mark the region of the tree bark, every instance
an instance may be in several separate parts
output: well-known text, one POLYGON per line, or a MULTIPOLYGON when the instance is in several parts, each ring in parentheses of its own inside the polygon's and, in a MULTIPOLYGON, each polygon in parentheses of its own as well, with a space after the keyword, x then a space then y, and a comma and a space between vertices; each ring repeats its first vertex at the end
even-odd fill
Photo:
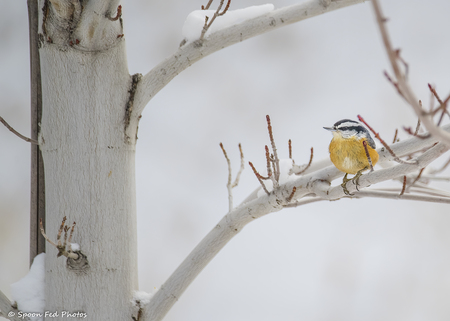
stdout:
POLYGON ((45 165, 47 233, 51 239, 56 237, 63 217, 67 216, 68 223, 77 222, 72 241, 79 244, 88 261, 81 267, 72 265, 57 257, 57 248, 48 247, 46 259, 46 311, 59 312, 60 320, 66 320, 61 311, 75 312, 79 311, 86 312, 88 320, 125 320, 131 318, 132 308, 131 302, 133 291, 138 288, 137 273, 136 207, 135 184, 135 145, 138 117, 132 117, 133 98, 138 76, 130 77, 127 66, 121 19, 114 20, 110 18, 117 8, 111 7, 111 2, 101 1, 91 1, 82 8, 78 1, 45 0, 41 2, 40 58, 42 75, 42 119, 38 139, 45 165))

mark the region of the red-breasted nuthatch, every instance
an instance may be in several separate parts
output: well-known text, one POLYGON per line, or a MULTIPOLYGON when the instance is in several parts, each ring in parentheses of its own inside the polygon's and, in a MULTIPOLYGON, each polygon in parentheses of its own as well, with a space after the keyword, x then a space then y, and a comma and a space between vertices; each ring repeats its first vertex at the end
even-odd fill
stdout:
POLYGON ((336 167, 336 168, 345 173, 341 186, 343 187, 345 194, 350 195, 345 184, 351 180, 357 187, 359 178, 364 170, 366 170, 370 168, 369 158, 367 156, 363 141, 367 141, 367 149, 373 166, 377 163, 379 156, 375 149, 376 145, 369 132, 363 125, 362 123, 348 119, 344 119, 337 122, 331 127, 323 127, 327 130, 332 131, 333 137, 329 146, 330 159, 336 167), (351 179, 347 179, 347 174, 357 174, 351 179))

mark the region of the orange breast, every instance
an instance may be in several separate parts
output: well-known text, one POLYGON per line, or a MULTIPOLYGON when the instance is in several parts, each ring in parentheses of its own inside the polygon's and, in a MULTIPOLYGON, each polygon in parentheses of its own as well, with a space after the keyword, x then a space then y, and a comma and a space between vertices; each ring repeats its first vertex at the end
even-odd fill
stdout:
MULTIPOLYGON (((355 174, 359 171, 365 169, 369 169, 370 167, 362 141, 366 139, 359 139, 355 137, 345 139, 337 134, 335 134, 329 146, 330 158, 334 165, 341 171, 350 174, 355 174)), ((367 146, 373 167, 377 163, 379 156, 377 152, 368 145, 367 146)))

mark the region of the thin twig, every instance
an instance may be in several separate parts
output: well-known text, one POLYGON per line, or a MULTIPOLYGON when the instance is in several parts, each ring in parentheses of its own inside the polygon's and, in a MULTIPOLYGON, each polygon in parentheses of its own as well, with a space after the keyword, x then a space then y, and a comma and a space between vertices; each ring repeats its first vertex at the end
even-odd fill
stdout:
POLYGON ((371 130, 374 135, 382 144, 394 158, 394 160, 398 162, 398 163, 407 164, 415 164, 418 162, 414 161, 409 161, 403 160, 396 156, 394 152, 392 150, 374 129, 369 125, 367 123, 360 115, 358 115, 358 119, 362 122, 371 130))
POLYGON ((435 102, 434 96, 431 90, 430 93, 430 100, 429 113, 431 114, 433 112, 434 108, 434 100, 435 102))
POLYGON ((228 168, 228 175, 227 186, 228 194, 229 206, 229 210, 230 212, 233 208, 233 204, 232 187, 232 170, 230 160, 224 148, 222 143, 219 144, 222 150, 224 155, 227 162, 228 168))
POLYGON ((263 178, 266 179, 271 178, 272 176, 271 158, 270 156, 269 149, 267 145, 265 145, 265 154, 266 158, 267 174, 267 178, 263 178))
POLYGON ((436 98, 440 105, 441 106, 443 105, 443 101, 441 100, 434 87, 429 83, 428 82, 428 87, 430 91, 434 96, 436 98))
POLYGON ((449 98, 450 100, 450 94, 447 99, 444 102, 442 106, 442 111, 440 117, 438 121, 437 126, 440 126, 441 123, 445 114, 449 114, 447 110, 447 105, 449 98))
POLYGON ((49 238, 45 233, 43 225, 42 219, 40 219, 40 227, 41 233, 46 240, 52 245, 55 247, 57 247, 57 246, 54 242, 49 239, 49 238))
POLYGON ((57 238, 57 242, 58 246, 61 246, 61 242, 60 240, 62 232, 64 229, 66 218, 66 216, 64 216, 62 222, 60 226, 60 229, 58 231, 57 238))
POLYGON ((213 0, 209 0, 208 4, 204 7, 202 4, 201 8, 202 10, 206 10, 209 9, 210 5, 212 4, 213 0))
POLYGON ((450 94, 443 102, 442 100, 437 93, 435 89, 432 85, 428 83, 428 87, 433 96, 434 96, 439 103, 440 105, 437 109, 432 112, 432 113, 436 114, 439 110, 443 109, 442 110, 441 114, 437 123, 437 126, 440 126, 441 123, 445 114, 448 114, 447 108, 447 104, 450 98, 450 94))
POLYGON ((414 136, 417 136, 420 128, 421 123, 420 118, 419 118, 417 123, 415 133, 414 131, 414 136))
POLYGON ((72 249, 72 244, 71 242, 74 230, 76 223, 77 222, 73 222, 73 224, 71 228, 71 231, 69 236, 68 243, 69 252, 73 252, 72 249))
POLYGON ((446 197, 437 197, 420 195, 416 195, 404 194, 400 196, 398 193, 392 193, 379 191, 369 190, 364 190, 366 191, 361 191, 355 194, 354 198, 370 197, 374 197, 390 199, 394 199, 411 200, 415 201, 428 202, 443 203, 450 204, 450 198, 446 197))
POLYGON ((240 155, 241 164, 240 162, 240 168, 238 172, 234 182, 233 183, 231 187, 233 188, 237 186, 239 182, 240 178, 241 175, 244 169, 244 156, 242 148, 240 142, 238 146, 239 147, 240 155))
POLYGON ((394 140, 393 138, 393 143, 396 143, 397 141, 398 129, 396 129, 395 131, 394 140))
POLYGON ((388 71, 384 71, 384 74, 387 79, 396 89, 399 95, 405 99, 406 101, 406 98, 402 92, 397 82, 396 82, 391 78, 387 72, 388 71))
POLYGON ((414 133, 411 127, 403 127, 403 128, 408 134, 416 137, 420 139, 426 139, 430 137, 431 135, 428 133, 423 135, 417 134, 415 130, 414 133))
POLYGON ((320 201, 325 201, 326 199, 316 197, 312 197, 310 198, 300 199, 302 200, 298 201, 284 205, 283 207, 286 208, 293 208, 311 203, 317 202, 320 201))
POLYGON ((1 117, 0 118, 0 122, 4 124, 10 131, 20 138, 30 143, 37 145, 39 145, 38 141, 35 140, 22 135, 18 132, 12 127, 1 117))
MULTIPOLYGON (((219 5, 212 18, 210 20, 208 16, 205 17, 205 23, 202 30, 199 40, 203 41, 205 35, 208 30, 217 17, 225 14, 228 9, 230 5, 230 0, 228 0, 228 2, 224 10, 221 13, 220 11, 224 3, 224 0, 221 0, 219 5)), ((208 3, 207 7, 204 9, 202 6, 203 11, 204 10, 209 7, 211 3, 208 3)))
POLYGON ((294 186, 291 193, 287 199, 285 200, 289 203, 291 201, 294 196, 294 195, 296 191, 296 187, 294 186))
POLYGON ((372 162, 368 149, 367 145, 367 141, 365 140, 363 140, 363 145, 366 155, 367 158, 369 163, 370 168, 370 172, 373 172, 374 171, 372 162))
POLYGON ((269 115, 266 115, 266 117, 268 128, 269 136, 273 152, 274 158, 273 156, 274 169, 275 167, 274 176, 275 180, 278 184, 279 180, 280 174, 280 169, 279 158, 278 158, 276 146, 275 141, 273 136, 273 132, 269 115))
POLYGON ((411 183, 409 187, 412 187, 420 178, 425 168, 422 168, 417 176, 412 183, 411 183))
POLYGON ((406 187, 407 176, 405 176, 407 175, 403 176, 403 182, 402 189, 399 195, 400 196, 402 196, 404 194, 406 187))
POLYGON ((433 120, 420 106, 412 90, 408 84, 405 76, 401 71, 398 62, 399 58, 397 53, 393 48, 391 44, 390 38, 385 25, 386 20, 383 16, 380 5, 378 0, 371 0, 376 18, 385 48, 399 88, 408 103, 414 110, 417 116, 421 118, 423 124, 428 131, 433 135, 448 143, 450 142, 450 134, 437 127, 433 120))
POLYGON ((225 8, 222 12, 217 15, 220 16, 221 16, 225 14, 228 10, 230 6, 231 2, 231 0, 228 0, 227 3, 226 7, 225 8))
MULTIPOLYGON (((72 252, 71 246, 69 243, 69 251, 66 250, 67 242, 67 234, 70 228, 67 226, 65 226, 66 217, 64 217, 61 225, 57 235, 57 244, 50 240, 48 236, 45 233, 42 221, 42 219, 40 219, 40 227, 41 233, 46 240, 52 245, 56 247, 58 251, 57 257, 64 256, 68 258, 75 259, 76 261, 79 257, 78 253, 72 252), (65 233, 64 236, 64 244, 62 244, 60 239, 63 229, 65 233)), ((70 235, 69 240, 70 243, 72 236, 75 225, 74 221, 70 235)))
POLYGON ((290 138, 288 142, 289 156, 289 160, 290 158, 293 162, 293 164, 295 164, 294 160, 292 158, 292 143, 290 138))
POLYGON ((396 49, 398 50, 395 50, 396 56, 397 54, 397 59, 399 59, 403 64, 405 68, 405 71, 404 74, 406 80, 408 78, 409 70, 409 66, 407 62, 401 57, 400 53, 400 49, 396 49))
POLYGON ((63 242, 64 249, 67 245, 67 241, 69 228, 70 227, 66 226, 64 228, 64 244, 63 242))
POLYGON ((257 178, 265 192, 266 192, 267 195, 271 195, 270 194, 262 180, 263 178, 257 171, 253 165, 252 162, 249 162, 249 164, 257 178))
POLYGON ((68 242, 71 243, 72 238, 75 226, 76 226, 76 222, 73 222, 73 224, 71 228, 71 231, 69 237, 68 242))
POLYGON ((314 154, 313 146, 312 148, 311 146, 310 155, 310 159, 308 163, 305 168, 300 171, 301 172, 296 173, 296 175, 301 175, 303 173, 311 166, 314 154))

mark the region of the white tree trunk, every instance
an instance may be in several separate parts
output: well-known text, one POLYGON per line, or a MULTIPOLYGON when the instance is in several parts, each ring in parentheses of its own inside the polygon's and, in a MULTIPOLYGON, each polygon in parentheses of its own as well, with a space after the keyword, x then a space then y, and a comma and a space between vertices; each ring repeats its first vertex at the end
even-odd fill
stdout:
POLYGON ((126 111, 132 109, 132 79, 128 72, 124 41, 122 37, 121 22, 108 20, 109 11, 115 12, 115 8, 93 8, 94 1, 89 2, 84 9, 82 18, 78 8, 70 2, 53 0, 48 15, 40 18, 44 25, 42 46, 40 50, 42 75, 43 111, 39 140, 45 166, 46 194, 46 231, 50 238, 55 238, 63 217, 67 216, 68 223, 76 222, 76 227, 72 241, 79 244, 89 263, 89 268, 79 270, 66 267, 65 258, 56 258, 57 250, 47 245, 46 268, 46 311, 57 312, 68 311, 84 311, 89 320, 126 320, 131 318, 131 306, 132 292, 138 288, 137 277, 137 255, 135 189, 135 151, 137 118, 129 119, 126 111), (67 10, 55 11, 56 5, 67 5, 67 10), (78 26, 74 33, 71 27, 76 22, 78 26))

